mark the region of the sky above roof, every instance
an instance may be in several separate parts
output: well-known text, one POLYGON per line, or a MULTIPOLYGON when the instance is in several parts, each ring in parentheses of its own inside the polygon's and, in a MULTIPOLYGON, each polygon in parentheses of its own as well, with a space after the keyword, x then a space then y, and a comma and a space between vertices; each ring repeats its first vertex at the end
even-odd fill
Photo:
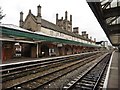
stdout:
POLYGON ((12 24, 20 26, 19 25, 19 21, 20 13, 22 10, 24 14, 23 16, 24 20, 25 18, 28 13, 29 9, 31 9, 31 11, 36 17, 37 13, 37 6, 40 4, 42 8, 41 11, 42 18, 47 20, 53 23, 56 23, 56 13, 60 14, 59 15, 59 19, 60 18, 62 17, 65 18, 65 11, 68 11, 68 19, 70 19, 70 14, 72 15, 72 19, 73 27, 79 27, 79 32, 81 35, 81 31, 88 31, 86 32, 90 35, 88 36, 93 38, 92 39, 96 38, 97 41, 104 41, 108 40, 103 30, 99 24, 96 18, 91 10, 88 5, 86 1, 87 0, 0 0, 0 6, 2 7, 3 13, 7 15, 2 19, 2 23, 7 24, 12 24))

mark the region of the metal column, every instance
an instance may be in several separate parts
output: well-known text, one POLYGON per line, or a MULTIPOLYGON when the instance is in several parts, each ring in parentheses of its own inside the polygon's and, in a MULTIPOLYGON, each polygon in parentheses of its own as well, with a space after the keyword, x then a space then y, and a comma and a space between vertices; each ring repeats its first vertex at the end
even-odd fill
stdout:
POLYGON ((35 54, 37 54, 37 58, 39 58, 39 44, 37 42, 37 51, 36 49, 37 53, 35 54))

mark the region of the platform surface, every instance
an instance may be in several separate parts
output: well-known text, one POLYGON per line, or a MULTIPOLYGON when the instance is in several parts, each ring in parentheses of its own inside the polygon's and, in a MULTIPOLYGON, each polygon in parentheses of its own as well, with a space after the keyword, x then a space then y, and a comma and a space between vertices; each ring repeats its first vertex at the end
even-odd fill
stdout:
MULTIPOLYGON (((43 61, 49 60, 52 59, 56 59, 60 58, 58 59, 72 56, 78 56, 76 55, 80 56, 78 55, 83 55, 91 53, 94 53, 92 52, 85 52, 87 53, 74 54, 61 56, 49 57, 35 58, 16 58, 8 60, 7 60, 3 62, 2 63, 0 66, 8 65, 13 64, 25 63, 30 62, 43 61)), ((98 52, 100 51, 96 51, 94 52, 98 52)))
POLYGON ((107 88, 107 90, 110 90, 108 89, 112 90, 112 89, 115 90, 120 90, 120 86, 119 83, 120 85, 119 80, 120 72, 119 74, 120 70, 119 68, 120 64, 120 52, 116 51, 114 51, 112 57, 111 55, 111 60, 109 64, 110 64, 108 68, 109 75, 105 78, 109 78, 107 79, 107 83, 105 87, 107 88))

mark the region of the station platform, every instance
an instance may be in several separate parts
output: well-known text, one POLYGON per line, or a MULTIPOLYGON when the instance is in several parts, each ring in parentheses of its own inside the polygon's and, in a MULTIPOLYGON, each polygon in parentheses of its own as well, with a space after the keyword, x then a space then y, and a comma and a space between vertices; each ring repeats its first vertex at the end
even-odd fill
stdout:
POLYGON ((52 59, 57 59, 69 57, 74 56, 84 55, 92 53, 96 53, 100 51, 96 51, 94 52, 87 52, 78 54, 74 54, 61 56, 45 57, 37 58, 28 58, 24 57, 20 58, 16 58, 4 61, 3 63, 2 61, 2 65, 0 65, 1 66, 10 65, 11 64, 15 64, 26 63, 31 62, 42 61, 46 61, 52 59))
POLYGON ((2 61, 2 64, 6 64, 13 63, 22 62, 26 61, 37 60, 41 58, 33 58, 25 57, 21 57, 19 58, 15 58, 7 60, 2 61))
POLYGON ((109 64, 106 77, 105 80, 103 88, 105 90, 120 90, 120 83, 118 82, 120 82, 119 78, 120 74, 120 67, 119 69, 120 65, 120 52, 116 51, 115 50, 112 54, 109 64))
MULTIPOLYGON (((16 58, 8 60, 5 61, 0 64, 0 66, 3 66, 17 64, 21 64, 26 63, 35 62, 44 61, 42 62, 47 61, 48 61, 52 59, 59 59, 71 57, 78 56, 84 56, 85 55, 98 53, 100 52, 102 51, 100 51, 96 51, 92 52, 86 52, 77 54, 73 54, 60 56, 51 56, 47 57, 33 58, 25 58, 27 57, 16 58)), ((103 51, 101 52, 105 53, 107 53, 107 51, 103 51)))

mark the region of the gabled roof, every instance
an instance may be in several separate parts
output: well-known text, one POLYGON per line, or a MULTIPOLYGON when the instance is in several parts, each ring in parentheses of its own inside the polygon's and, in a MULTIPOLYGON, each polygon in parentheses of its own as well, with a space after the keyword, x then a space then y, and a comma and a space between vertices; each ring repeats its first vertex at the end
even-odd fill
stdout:
MULTIPOLYGON (((72 32, 65 30, 64 30, 55 24, 44 19, 41 19, 41 21, 42 27, 43 27, 54 30, 55 31, 57 31, 71 36, 79 38, 84 40, 88 40, 89 42, 89 39, 87 39, 78 34, 76 34, 72 32)), ((31 12, 31 15, 34 19, 37 24, 37 16, 34 16, 31 12)), ((29 15, 29 14, 28 13, 28 15, 29 15)))

